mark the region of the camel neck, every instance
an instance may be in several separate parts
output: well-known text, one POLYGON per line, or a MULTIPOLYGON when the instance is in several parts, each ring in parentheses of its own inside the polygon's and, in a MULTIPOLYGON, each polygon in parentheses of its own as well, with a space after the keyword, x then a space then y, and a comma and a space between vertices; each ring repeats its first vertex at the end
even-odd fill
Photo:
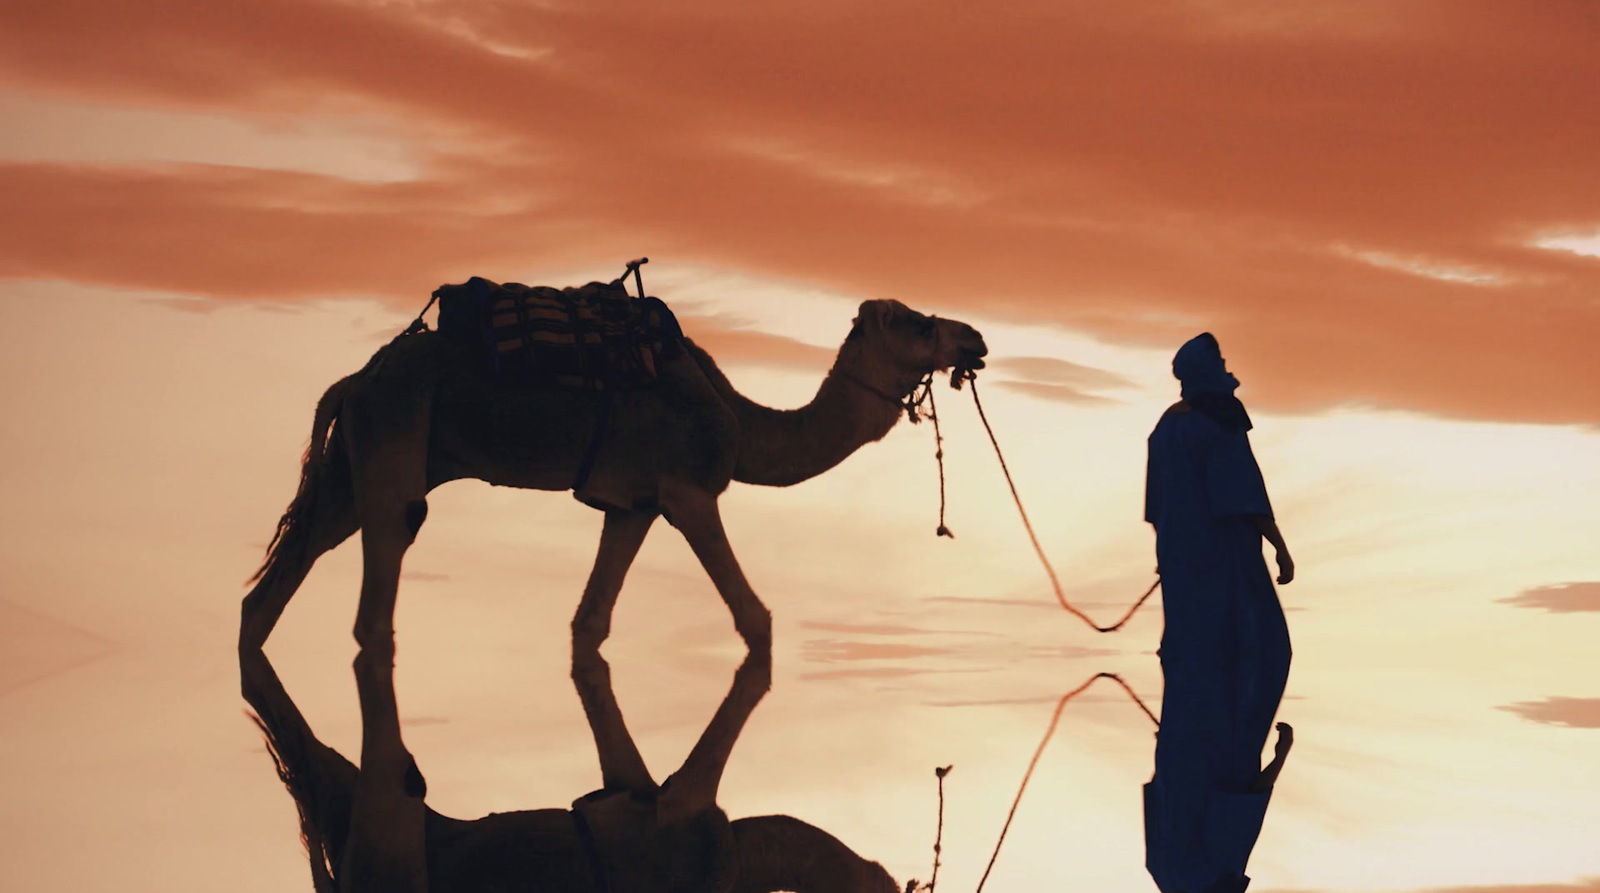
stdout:
POLYGON ((879 440, 892 428, 904 412, 894 397, 911 385, 883 380, 843 353, 808 405, 793 409, 772 409, 745 398, 709 363, 708 375, 739 421, 740 451, 733 477, 740 482, 769 486, 792 486, 833 468, 865 444, 879 440))

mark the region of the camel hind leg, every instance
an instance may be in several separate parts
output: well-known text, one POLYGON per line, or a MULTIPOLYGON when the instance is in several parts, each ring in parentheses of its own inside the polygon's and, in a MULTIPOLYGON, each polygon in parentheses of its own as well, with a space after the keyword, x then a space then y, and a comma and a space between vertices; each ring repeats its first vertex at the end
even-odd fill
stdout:
POLYGON ((431 400, 425 388, 413 388, 411 380, 402 380, 365 399, 351 401, 345 411, 344 442, 348 450, 355 515, 360 529, 363 560, 362 580, 354 636, 362 648, 391 639, 402 561, 427 517, 427 455, 431 400))
POLYGON ((354 634, 361 648, 354 665, 360 699, 363 727, 360 769, 341 878, 344 893, 424 893, 428 887, 425 836, 425 783, 401 737, 393 678, 395 641, 394 616, 402 560, 427 516, 426 475, 429 405, 426 394, 403 387, 387 392, 398 400, 353 401, 346 411, 349 424, 346 435, 363 555, 363 577, 354 634))
POLYGON ((361 650, 354 663, 362 717, 362 741, 360 765, 347 840, 342 855, 339 876, 342 893, 426 893, 428 886, 424 799, 427 786, 401 736, 393 679, 395 650, 392 636, 373 637, 361 650))
POLYGON ((317 404, 308 450, 302 462, 300 486, 280 521, 264 562, 252 581, 256 584, 242 602, 239 647, 242 652, 262 647, 283 611, 318 557, 343 542, 356 531, 356 517, 352 496, 350 471, 341 431, 337 423, 347 397, 358 386, 359 374, 345 377, 329 388, 317 404))
POLYGON ((386 445, 382 453, 357 474, 357 502, 363 557, 363 572, 354 636, 362 648, 392 638, 399 581, 404 555, 413 542, 427 515, 426 488, 420 452, 397 446, 386 445))
POLYGON ((613 510, 606 513, 599 547, 591 573, 571 625, 574 647, 598 648, 609 635, 612 613, 626 575, 657 516, 653 510, 613 510))
POLYGON ((274 566, 264 573, 241 603, 240 651, 262 648, 286 607, 304 581, 315 562, 324 554, 341 544, 358 530, 359 524, 355 505, 346 488, 324 494, 311 516, 304 521, 303 542, 298 548, 283 550, 276 558, 274 566))

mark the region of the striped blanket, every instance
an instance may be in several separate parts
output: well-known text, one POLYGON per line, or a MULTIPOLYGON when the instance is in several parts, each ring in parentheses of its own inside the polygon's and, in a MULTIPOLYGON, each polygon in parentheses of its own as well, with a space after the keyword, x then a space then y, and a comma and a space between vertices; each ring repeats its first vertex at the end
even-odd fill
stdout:
POLYGON ((670 309, 656 297, 633 298, 619 281, 559 289, 515 283, 498 284, 475 276, 463 285, 443 285, 433 293, 439 302, 438 327, 441 335, 470 345, 495 372, 566 386, 602 390, 642 387, 655 381, 659 353, 683 335, 670 309))

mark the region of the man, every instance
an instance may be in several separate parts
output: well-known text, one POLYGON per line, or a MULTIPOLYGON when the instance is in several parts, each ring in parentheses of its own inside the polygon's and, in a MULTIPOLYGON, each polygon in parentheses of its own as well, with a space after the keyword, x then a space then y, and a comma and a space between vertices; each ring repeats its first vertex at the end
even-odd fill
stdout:
POLYGON ((1184 344, 1173 359, 1173 372, 1182 384, 1182 400, 1167 410, 1148 439, 1146 520, 1155 527, 1166 626, 1159 651, 1165 685, 1153 780, 1144 787, 1147 867, 1162 893, 1240 893, 1249 885, 1244 870, 1264 818, 1271 789, 1292 742, 1292 729, 1280 723, 1276 759, 1263 771, 1259 759, 1286 683, 1290 659, 1287 625, 1262 554, 1263 537, 1275 547, 1280 585, 1294 579, 1294 564, 1276 524, 1265 486, 1247 437, 1252 422, 1234 392, 1240 382, 1228 372, 1215 337, 1206 332, 1184 344))

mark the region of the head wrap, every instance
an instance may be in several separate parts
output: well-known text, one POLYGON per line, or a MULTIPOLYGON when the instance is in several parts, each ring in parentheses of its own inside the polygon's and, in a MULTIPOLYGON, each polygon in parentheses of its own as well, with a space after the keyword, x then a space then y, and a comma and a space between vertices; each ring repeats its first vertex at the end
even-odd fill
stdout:
POLYGON ((1242 403, 1232 394, 1239 385, 1238 379, 1226 370, 1217 339, 1207 331, 1186 342, 1175 355, 1173 361, 1173 375, 1181 381, 1183 399, 1195 409, 1213 420, 1229 434, 1251 430, 1252 424, 1242 403))

